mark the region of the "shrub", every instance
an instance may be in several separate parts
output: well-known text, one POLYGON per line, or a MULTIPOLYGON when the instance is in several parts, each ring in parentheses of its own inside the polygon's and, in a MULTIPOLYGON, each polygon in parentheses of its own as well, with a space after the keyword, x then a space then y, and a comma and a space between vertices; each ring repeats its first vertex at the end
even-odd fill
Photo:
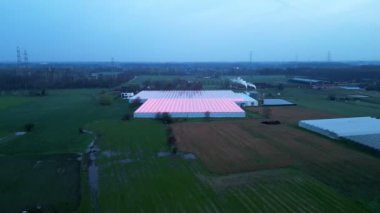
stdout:
POLYGON ((172 146, 171 150, 172 154, 175 154, 173 155, 177 154, 178 150, 177 146, 172 146))
POLYGON ((102 94, 99 99, 99 104, 104 106, 109 105, 111 105, 112 101, 112 99, 110 95, 106 94, 102 94))
POLYGON ((168 137, 172 136, 173 132, 172 128, 169 126, 167 126, 166 131, 166 133, 168 137))
POLYGON ((262 112, 264 117, 268 119, 271 117, 271 112, 272 114, 271 108, 267 107, 263 107, 263 111, 262 112))
POLYGON ((32 123, 28 123, 24 125, 24 130, 27 132, 31 132, 33 130, 34 126, 34 124, 32 123))
POLYGON ((208 121, 210 120, 211 114, 209 111, 206 111, 205 114, 205 120, 208 121))
POLYGON ((168 141, 167 139, 168 145, 170 147, 175 146, 176 142, 176 138, 173 136, 168 137, 168 141))
POLYGON ((335 95, 334 94, 330 94, 329 96, 328 94, 328 100, 333 101, 335 101, 337 99, 335 95))
POLYGON ((134 108, 138 107, 141 103, 141 99, 138 97, 131 102, 131 107, 134 108))
POLYGON ((161 119, 163 123, 167 124, 171 124, 173 121, 173 120, 169 113, 165 112, 166 113, 162 113, 161 119))
POLYGON ((123 122, 124 121, 127 121, 131 119, 132 117, 133 116, 129 113, 128 113, 126 114, 122 117, 123 122))

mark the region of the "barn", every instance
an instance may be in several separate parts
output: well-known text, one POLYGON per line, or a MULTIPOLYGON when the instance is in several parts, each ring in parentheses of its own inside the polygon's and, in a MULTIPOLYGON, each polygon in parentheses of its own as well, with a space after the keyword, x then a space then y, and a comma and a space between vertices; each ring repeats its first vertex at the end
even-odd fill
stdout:
POLYGON ((236 93, 230 90, 213 90, 191 91, 185 90, 187 91, 142 91, 129 99, 130 103, 138 101, 143 104, 134 112, 134 118, 154 118, 161 113, 169 113, 172 117, 181 118, 191 118, 214 117, 222 118, 223 117, 238 118, 245 117, 245 112, 240 106, 257 106, 257 101, 242 93, 236 93))

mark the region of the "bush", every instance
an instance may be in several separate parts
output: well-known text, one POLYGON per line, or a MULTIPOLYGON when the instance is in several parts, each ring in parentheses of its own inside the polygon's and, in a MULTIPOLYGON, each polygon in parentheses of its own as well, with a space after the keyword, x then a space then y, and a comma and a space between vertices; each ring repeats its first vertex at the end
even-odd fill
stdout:
POLYGON ((123 122, 124 121, 127 121, 131 119, 132 117, 133 116, 129 113, 128 113, 126 114, 122 117, 123 122))
POLYGON ((335 101, 337 99, 335 95, 334 94, 330 94, 329 96, 328 94, 328 100, 333 101, 335 101))
POLYGON ((141 103, 141 99, 138 97, 131 102, 131 107, 134 108, 138 107, 141 103))
POLYGON ((173 132, 172 128, 169 126, 166 128, 166 133, 168 137, 172 136, 173 132))
POLYGON ((270 118, 272 113, 271 108, 267 107, 263 107, 263 112, 262 110, 263 116, 267 119, 269 119, 270 118))
POLYGON ((206 111, 205 114, 205 120, 208 121, 209 121, 211 117, 211 113, 208 111, 206 111))
POLYGON ((111 105, 112 101, 112 97, 110 95, 106 94, 102 94, 99 99, 99 104, 104 106, 109 105, 111 105))
POLYGON ((165 112, 166 113, 162 113, 161 117, 161 121, 166 124, 170 124, 174 121, 173 120, 170 115, 169 113, 165 112))
POLYGON ((172 154, 175 154, 173 155, 177 154, 178 150, 179 149, 175 146, 172 146, 171 150, 172 154))
POLYGON ((176 138, 173 136, 169 136, 171 137, 168 137, 167 143, 168 141, 168 146, 171 147, 176 145, 176 138))
POLYGON ((32 123, 28 123, 24 125, 24 130, 27 132, 31 132, 33 130, 34 126, 34 124, 32 123))

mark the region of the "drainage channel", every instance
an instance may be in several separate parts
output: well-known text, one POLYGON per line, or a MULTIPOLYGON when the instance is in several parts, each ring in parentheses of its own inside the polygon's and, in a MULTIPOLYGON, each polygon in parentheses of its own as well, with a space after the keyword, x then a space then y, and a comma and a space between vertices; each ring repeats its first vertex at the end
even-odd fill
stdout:
POLYGON ((99 171, 98 167, 96 163, 97 156, 100 150, 98 144, 98 139, 97 135, 93 132, 92 131, 84 130, 83 132, 87 134, 89 134, 93 136, 93 140, 88 147, 86 152, 87 158, 86 156, 87 162, 87 171, 89 187, 91 194, 91 204, 94 211, 96 213, 100 212, 99 205, 98 197, 99 181, 99 171))

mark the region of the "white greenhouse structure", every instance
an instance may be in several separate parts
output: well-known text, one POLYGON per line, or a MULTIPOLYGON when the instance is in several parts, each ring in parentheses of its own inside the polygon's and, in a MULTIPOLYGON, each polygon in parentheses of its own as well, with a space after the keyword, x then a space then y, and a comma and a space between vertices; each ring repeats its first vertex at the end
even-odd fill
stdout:
POLYGON ((376 149, 380 150, 380 120, 372 117, 355 117, 353 118, 343 118, 331 119, 309 120, 304 120, 299 122, 299 126, 306 129, 334 139, 339 139, 343 138, 376 149))

